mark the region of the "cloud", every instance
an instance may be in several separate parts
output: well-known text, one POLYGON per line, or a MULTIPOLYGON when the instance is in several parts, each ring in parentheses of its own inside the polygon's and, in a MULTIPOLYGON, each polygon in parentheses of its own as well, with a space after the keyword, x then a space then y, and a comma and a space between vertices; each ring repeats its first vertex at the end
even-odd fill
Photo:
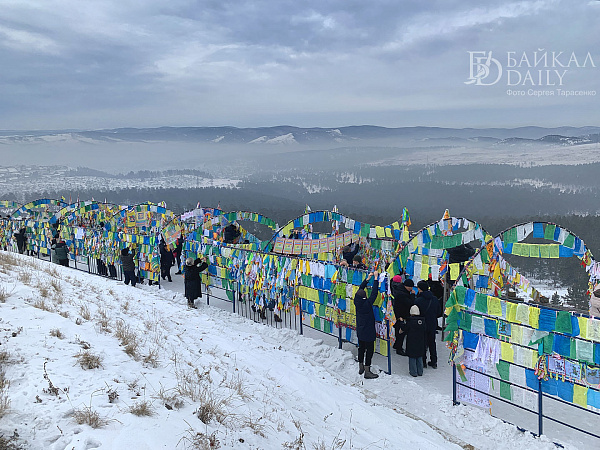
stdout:
MULTIPOLYGON (((328 2, 280 0, 235 1, 231 0, 171 0, 76 2, 65 0, 6 0, 0 20, 0 57, 3 62, 0 117, 5 128, 101 128, 119 126, 197 125, 274 125, 280 123, 329 126, 366 123, 405 125, 408 111, 423 111, 417 116, 422 125, 443 125, 443 116, 464 117, 465 126, 476 126, 482 117, 473 110, 493 104, 506 111, 523 107, 499 89, 469 89, 463 85, 468 75, 468 50, 518 51, 551 50, 582 53, 599 48, 600 38, 591 31, 599 19, 586 0, 546 0, 514 1, 503 5, 493 1, 431 0, 379 1, 333 0, 328 2), (427 110, 435 123, 426 123, 427 110)), ((586 105, 582 99, 527 99, 529 108, 540 107, 535 121, 559 121, 560 108, 548 108, 546 102, 562 105, 565 113, 586 105)), ((599 88, 597 72, 581 71, 576 83, 583 88, 599 88)), ((588 114, 591 123, 600 119, 595 109, 588 114)))

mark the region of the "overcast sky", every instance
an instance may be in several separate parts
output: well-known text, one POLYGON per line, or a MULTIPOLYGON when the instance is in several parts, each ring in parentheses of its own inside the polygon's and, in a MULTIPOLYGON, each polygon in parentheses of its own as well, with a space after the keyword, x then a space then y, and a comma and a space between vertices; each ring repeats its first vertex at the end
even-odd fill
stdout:
POLYGON ((0 0, 0 129, 93 129, 132 126, 259 126, 286 125, 331 127, 348 125, 484 127, 600 125, 600 2, 585 0, 467 1, 445 0, 326 0, 201 1, 187 0, 0 0), (523 63, 509 74, 511 53, 520 61, 524 52, 533 66, 535 52, 550 56, 531 69, 523 63), (470 52, 486 52, 473 71, 479 75, 468 85, 471 67, 470 52), (583 91, 589 94, 564 98, 556 89, 583 91), (509 85, 520 78, 526 81, 527 69, 537 85, 509 85), (566 66, 573 53, 578 60, 563 68, 552 62, 551 53, 559 54, 557 61, 566 66), (554 90, 554 96, 535 97, 529 90, 554 90), (525 95, 508 95, 509 88, 525 95), (555 69, 563 76, 561 87, 555 69), (541 70, 543 85, 538 85, 541 70))

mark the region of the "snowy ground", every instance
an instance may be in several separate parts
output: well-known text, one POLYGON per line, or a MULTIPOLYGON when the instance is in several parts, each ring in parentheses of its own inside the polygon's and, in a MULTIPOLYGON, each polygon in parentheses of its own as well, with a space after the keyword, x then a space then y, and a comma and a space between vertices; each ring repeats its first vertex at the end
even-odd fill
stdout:
MULTIPOLYGON (((444 362, 447 354, 440 343, 440 369, 429 369, 416 382, 408 374, 406 358, 394 355, 392 376, 381 372, 378 380, 365 380, 358 375, 350 343, 340 350, 327 339, 321 340, 299 335, 297 331, 270 327, 225 310, 199 302, 199 309, 187 309, 183 296, 181 276, 173 275, 174 283, 165 283, 167 289, 144 285, 135 287, 28 257, 0 252, 0 321, 0 367, 10 384, 0 395, 10 399, 10 409, 0 420, 0 431, 6 440, 16 431, 19 437, 12 442, 28 449, 133 449, 218 448, 263 449, 386 449, 416 448, 551 449, 556 447, 547 437, 534 438, 472 406, 451 406, 451 370, 444 362), (98 356, 102 366, 92 369, 82 367, 82 362, 93 363, 98 356), (102 426, 96 429, 87 424, 97 418, 102 426), (153 415, 134 415, 147 411, 153 415)), ((565 448, 588 447, 592 444, 570 439, 565 448)), ((375 362, 385 369, 387 361, 379 356, 375 362)))

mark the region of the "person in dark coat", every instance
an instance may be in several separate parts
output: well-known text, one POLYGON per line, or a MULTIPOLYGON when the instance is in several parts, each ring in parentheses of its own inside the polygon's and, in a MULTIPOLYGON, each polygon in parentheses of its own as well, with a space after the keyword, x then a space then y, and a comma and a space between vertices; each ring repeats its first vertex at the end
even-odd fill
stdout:
POLYGON ((352 268, 355 269, 363 270, 367 270, 367 266, 362 262, 362 260, 361 256, 357 255, 356 254, 353 258, 352 263, 352 268))
POLYGON ((366 379, 378 378, 378 374, 374 374, 370 370, 371 363, 376 341, 375 318, 373 306, 378 294, 378 271, 369 273, 366 279, 362 282, 354 297, 354 302, 356 313, 356 331, 359 345, 358 348, 359 374, 363 374, 366 379), (375 278, 373 284, 370 295, 368 297, 365 289, 368 282, 373 277, 375 278))
POLYGON ((175 245, 175 247, 173 251, 173 254, 176 259, 177 265, 177 270, 176 274, 182 274, 181 267, 181 258, 183 243, 183 237, 181 234, 177 239, 175 245))
POLYGON ((195 260, 189 256, 186 260, 186 264, 184 270, 184 288, 185 296, 188 302, 188 306, 195 308, 194 299, 202 297, 200 273, 209 267, 204 258, 198 258, 195 260))
POLYGON ((409 311, 411 306, 413 306, 415 301, 415 296, 412 290, 414 283, 411 279, 406 279, 403 283, 400 275, 396 275, 392 279, 390 286, 393 302, 394 314, 396 318, 395 330, 396 342, 394 345, 397 354, 402 355, 406 354, 403 348, 405 338, 405 334, 401 333, 400 326, 400 319, 406 321, 409 319, 410 315, 409 311))
POLYGON ((423 355, 425 354, 426 344, 427 327, 425 319, 420 313, 418 306, 414 305, 410 309, 410 316, 408 320, 400 319, 400 326, 402 334, 406 336, 406 353, 409 358, 409 372, 412 377, 423 376, 423 355))
POLYGON ((161 242, 160 246, 159 244, 160 256, 161 276, 164 281, 166 277, 170 283, 172 282, 171 273, 170 274, 171 267, 175 264, 175 260, 173 254, 168 245, 163 242, 161 242))
MULTIPOLYGON (((427 327, 426 344, 429 351, 430 359, 428 365, 433 368, 437 368, 437 358, 436 339, 437 319, 441 305, 439 300, 430 292, 428 283, 424 280, 420 280, 417 284, 418 291, 415 304, 418 306, 422 316, 424 317, 427 327)), ((426 353, 423 356, 423 363, 424 367, 427 366, 426 353)))
MULTIPOLYGON (((136 283, 135 265, 134 260, 134 255, 129 252, 129 248, 127 247, 121 250, 121 258, 122 268, 124 276, 124 281, 127 286, 131 282, 132 287, 135 287, 136 283)), ((116 276, 116 270, 115 273, 116 276)))
POLYGON ((237 242, 241 234, 239 230, 236 226, 235 224, 231 223, 224 229, 224 243, 232 244, 237 242))
POLYGON ((69 267, 68 252, 68 248, 63 240, 61 240, 53 246, 54 251, 56 259, 59 264, 64 266, 69 267))
POLYGON ((19 230, 19 232, 14 234, 15 239, 17 244, 17 248, 20 255, 24 253, 27 241, 26 229, 27 228, 23 227, 19 230))
POLYGON ((356 256, 360 250, 360 247, 358 243, 353 243, 349 245, 342 248, 342 259, 346 261, 349 266, 353 265, 353 260, 354 256, 356 256))
POLYGON ((51 229, 51 233, 52 237, 51 244, 56 244, 58 241, 60 233, 59 232, 58 227, 58 223, 53 223, 51 229))

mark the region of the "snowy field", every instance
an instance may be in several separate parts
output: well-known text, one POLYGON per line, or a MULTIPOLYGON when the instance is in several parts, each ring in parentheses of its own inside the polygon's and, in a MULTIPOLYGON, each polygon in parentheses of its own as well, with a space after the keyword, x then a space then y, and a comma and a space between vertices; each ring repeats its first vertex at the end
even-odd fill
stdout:
MULTIPOLYGON (((381 372, 377 380, 366 380, 358 375, 351 343, 338 350, 335 340, 313 331, 309 333, 322 340, 299 335, 297 331, 266 326, 231 312, 231 303, 222 310, 213 298, 209 307, 202 298, 197 309, 188 309, 182 293, 182 277, 176 274, 165 289, 141 284, 135 287, 14 253, 0 252, 0 328, 1 400, 11 400, 8 410, 0 400, 0 433, 19 449, 170 449, 183 448, 296 449, 435 449, 439 448, 524 449, 553 449, 559 440, 566 448, 594 448, 598 443, 573 434, 536 438, 490 416, 486 411, 470 406, 451 406, 451 371, 444 346, 439 342, 440 364, 437 370, 429 369, 415 382, 408 374, 407 359, 394 354, 392 376, 381 372)), ((375 371, 388 367, 385 358, 377 357, 374 362, 375 371)))

